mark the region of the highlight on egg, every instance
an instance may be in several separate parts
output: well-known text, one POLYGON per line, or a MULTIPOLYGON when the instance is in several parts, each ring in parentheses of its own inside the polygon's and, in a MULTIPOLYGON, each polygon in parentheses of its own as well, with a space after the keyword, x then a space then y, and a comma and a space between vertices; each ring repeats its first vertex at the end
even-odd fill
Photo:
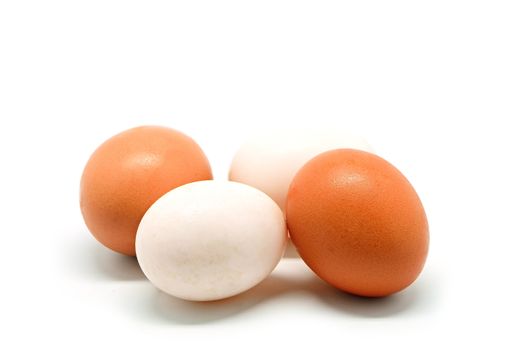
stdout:
POLYGON ((145 212, 157 199, 167 192, 179 186, 196 181, 212 179, 212 174, 208 159, 195 141, 183 133, 169 128, 156 126, 143 126, 127 130, 112 137, 98 147, 87 162, 82 175, 80 189, 80 205, 83 217, 88 228, 95 238, 105 246, 117 252, 131 256, 135 256, 135 239, 138 226, 145 212))
POLYGON ((387 296, 408 287, 418 276, 422 270, 428 253, 429 235, 427 218, 421 202, 413 187, 401 172, 385 160, 371 153, 349 149, 340 149, 323 153, 312 159, 301 168, 292 181, 287 197, 286 214, 290 236, 301 257, 316 274, 330 284, 344 291, 362 296, 375 297, 387 296))

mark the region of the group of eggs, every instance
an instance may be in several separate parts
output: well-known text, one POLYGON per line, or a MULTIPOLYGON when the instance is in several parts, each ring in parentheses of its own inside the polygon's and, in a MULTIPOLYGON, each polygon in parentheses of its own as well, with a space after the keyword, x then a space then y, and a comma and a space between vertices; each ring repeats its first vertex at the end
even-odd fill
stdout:
POLYGON ((99 242, 116 252, 137 257, 140 266, 148 279, 159 289, 181 299, 199 301, 223 299, 246 291, 266 278, 280 261, 290 237, 300 257, 323 280, 344 291, 361 296, 376 297, 389 295, 407 287, 418 277, 425 263, 429 241, 428 224, 421 201, 410 183, 394 166, 372 153, 366 141, 338 132, 302 132, 284 137, 276 133, 257 135, 239 149, 232 162, 228 181, 213 180, 208 159, 195 141, 182 133, 166 127, 146 126, 127 130, 108 139, 90 157, 81 179, 80 206, 87 227, 99 242))

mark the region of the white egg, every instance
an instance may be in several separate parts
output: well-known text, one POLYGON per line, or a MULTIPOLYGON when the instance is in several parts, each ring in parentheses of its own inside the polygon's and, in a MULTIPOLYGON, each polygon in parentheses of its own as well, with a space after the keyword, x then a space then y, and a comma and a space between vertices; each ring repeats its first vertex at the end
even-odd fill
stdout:
POLYGON ((317 155, 326 151, 341 148, 350 148, 373 152, 366 140, 345 130, 331 130, 327 129, 319 130, 287 129, 279 130, 268 130, 252 136, 237 152, 231 164, 229 175, 229 180, 247 184, 260 190, 269 195, 284 211, 288 188, 293 178, 300 168, 308 161, 317 155))
MULTIPOLYGON (((340 148, 350 148, 373 152, 371 147, 364 138, 355 135, 347 130, 325 129, 314 130, 304 129, 278 129, 264 131, 252 136, 248 140, 237 152, 231 164, 229 175, 229 180, 247 184, 260 190, 269 195, 284 211, 289 186, 295 175, 306 162, 323 152, 340 148)), ((299 257, 291 242, 288 245, 285 257, 299 257)))
POLYGON ((165 194, 148 209, 139 226, 136 239, 136 247, 137 257, 142 270, 150 281, 161 290, 176 297, 187 300, 200 301, 223 299, 243 292, 256 285, 268 276, 276 266, 284 252, 287 236, 283 214, 275 202, 259 190, 240 183, 224 181, 200 181, 181 186, 165 194))

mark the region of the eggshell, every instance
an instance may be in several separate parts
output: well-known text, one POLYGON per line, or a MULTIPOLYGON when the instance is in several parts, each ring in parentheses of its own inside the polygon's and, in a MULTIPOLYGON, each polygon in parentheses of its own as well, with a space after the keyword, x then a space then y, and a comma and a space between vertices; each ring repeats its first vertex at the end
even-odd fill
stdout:
POLYGON ((80 204, 85 223, 95 238, 107 247, 117 252, 131 256, 135 255, 135 236, 140 221, 147 209, 161 196, 170 190, 184 184, 194 181, 212 179, 212 174, 208 160, 198 145, 189 137, 177 131, 168 128, 152 126, 145 126, 131 129, 114 136, 102 144, 92 155, 87 163, 82 176, 80 190, 80 204))
POLYGON ((354 294, 373 297, 390 295, 407 287, 418 277, 424 265, 428 250, 429 236, 427 219, 421 201, 410 183, 394 166, 378 156, 357 150, 343 149, 326 152, 309 161, 296 175, 289 190, 286 213, 290 236, 300 255, 310 268, 325 281, 338 288, 354 294))
POLYGON ((232 161, 229 174, 229 180, 247 184, 260 190, 269 195, 284 211, 288 189, 293 178, 299 169, 310 159, 323 152, 340 148, 350 148, 368 151, 373 151, 366 140, 346 130, 320 129, 322 130, 300 129, 289 129, 267 130, 248 138, 247 142, 238 150, 232 161))
POLYGON ((185 185, 171 191, 159 199, 146 213, 139 227, 136 244, 137 257, 140 265, 147 278, 157 287, 167 293, 182 299, 200 301, 223 299, 245 291, 259 283, 268 276, 277 264, 284 251, 286 239, 286 226, 282 212, 273 200, 263 193, 249 186, 233 182, 221 181, 202 181, 185 185))
MULTIPOLYGON (((319 154, 326 151, 339 148, 353 148, 368 151, 373 151, 365 139, 348 130, 342 130, 327 128, 318 129, 286 128, 264 130, 259 133, 250 136, 237 152, 232 161, 229 174, 229 180, 247 184, 260 190, 272 198, 284 212, 288 189, 293 178, 299 169, 309 160, 319 154)), ((287 247, 285 257, 294 258, 299 256, 290 242, 287 247)))

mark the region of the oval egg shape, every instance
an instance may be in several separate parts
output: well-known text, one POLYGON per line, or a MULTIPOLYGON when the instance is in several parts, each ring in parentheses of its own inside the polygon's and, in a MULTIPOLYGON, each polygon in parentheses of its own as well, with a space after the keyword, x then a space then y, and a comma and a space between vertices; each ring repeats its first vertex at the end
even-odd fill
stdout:
POLYGON ((157 199, 170 190, 187 183, 202 180, 212 179, 212 172, 207 158, 196 142, 185 134, 169 128, 154 126, 144 126, 130 129, 114 136, 102 144, 91 156, 86 165, 81 179, 80 192, 80 205, 83 217, 88 228, 95 238, 105 246, 117 252, 131 256, 135 256, 135 239, 138 226, 145 212, 157 199))
POLYGON ((293 180, 288 193, 286 208, 287 223, 291 239, 301 257, 316 274, 330 284, 344 291, 358 295, 372 297, 386 296, 404 289, 416 279, 422 270, 427 256, 429 240, 428 223, 423 206, 415 190, 402 173, 385 160, 371 153, 349 149, 339 149, 320 154, 303 166, 293 180))

